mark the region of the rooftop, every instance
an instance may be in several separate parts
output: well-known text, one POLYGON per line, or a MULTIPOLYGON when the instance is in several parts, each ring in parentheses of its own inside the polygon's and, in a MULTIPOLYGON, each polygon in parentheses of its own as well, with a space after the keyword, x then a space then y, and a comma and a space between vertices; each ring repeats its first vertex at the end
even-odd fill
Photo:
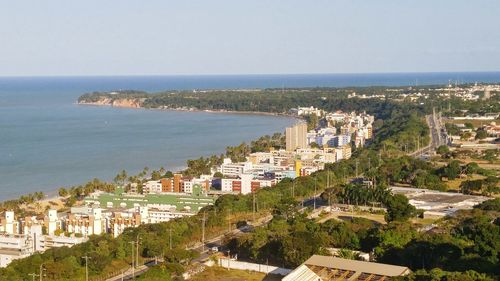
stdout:
POLYGON ((403 276, 408 275, 411 271, 407 267, 378 263, 345 259, 329 256, 313 255, 299 267, 293 271, 282 280, 285 281, 306 280, 317 281, 344 280, 348 281, 363 280, 369 280, 373 281, 378 280, 388 280, 387 277, 403 276))

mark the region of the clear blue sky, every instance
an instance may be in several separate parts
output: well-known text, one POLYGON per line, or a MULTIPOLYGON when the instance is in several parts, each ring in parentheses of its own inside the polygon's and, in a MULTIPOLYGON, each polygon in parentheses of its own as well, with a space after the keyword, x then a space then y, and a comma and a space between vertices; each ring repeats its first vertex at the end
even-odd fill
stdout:
POLYGON ((267 73, 354 73, 387 72, 466 71, 489 71, 500 70, 500 0, 350 0, 342 1, 326 0, 292 1, 252 0, 247 1, 229 0, 178 1, 156 0, 133 1, 117 0, 54 1, 50 0, 19 1, 15 0, 0 0, 0 76, 59 75, 137 75, 160 74, 234 74, 267 73))

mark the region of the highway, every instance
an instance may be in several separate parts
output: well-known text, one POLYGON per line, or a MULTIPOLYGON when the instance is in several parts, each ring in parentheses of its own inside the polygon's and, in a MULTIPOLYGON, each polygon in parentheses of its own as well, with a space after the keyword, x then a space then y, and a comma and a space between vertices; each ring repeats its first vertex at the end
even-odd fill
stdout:
POLYGON ((428 158, 432 153, 433 155, 435 151, 439 146, 448 144, 448 137, 446 131, 442 125, 442 121, 439 114, 434 113, 425 116, 427 124, 429 128, 430 141, 429 145, 413 152, 408 155, 415 157, 418 157, 422 159, 428 158))

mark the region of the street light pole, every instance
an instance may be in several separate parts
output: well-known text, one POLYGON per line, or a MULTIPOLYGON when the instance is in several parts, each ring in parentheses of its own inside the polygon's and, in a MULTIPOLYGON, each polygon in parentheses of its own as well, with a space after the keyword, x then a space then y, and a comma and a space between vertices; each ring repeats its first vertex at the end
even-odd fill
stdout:
POLYGON ((135 266, 138 267, 139 265, 139 241, 140 237, 139 239, 140 234, 137 234, 136 241, 136 261, 135 266))
POLYGON ((131 244, 131 249, 132 257, 131 261, 132 271, 132 277, 134 280, 135 276, 135 270, 134 261, 135 263, 134 254, 134 246, 135 242, 133 241, 128 242, 131 244))
POLYGON ((202 253, 204 252, 205 246, 205 226, 206 216, 206 212, 203 213, 202 224, 202 253))
POLYGON ((85 256, 81 257, 84 259, 85 259, 85 273, 86 279, 84 280, 88 281, 88 259, 91 257, 85 256))
POLYGON ((45 270, 47 269, 43 268, 43 264, 40 265, 39 274, 39 278, 40 276, 39 280, 42 281, 43 281, 43 277, 44 275, 43 271, 47 271, 45 270))
POLYGON ((317 209, 316 208, 316 199, 317 185, 316 187, 317 179, 315 175, 314 179, 315 183, 314 184, 314 190, 313 201, 314 199, 313 203, 314 207, 313 205, 313 210, 317 209))
POLYGON ((172 250, 172 230, 170 227, 169 232, 169 249, 172 250))

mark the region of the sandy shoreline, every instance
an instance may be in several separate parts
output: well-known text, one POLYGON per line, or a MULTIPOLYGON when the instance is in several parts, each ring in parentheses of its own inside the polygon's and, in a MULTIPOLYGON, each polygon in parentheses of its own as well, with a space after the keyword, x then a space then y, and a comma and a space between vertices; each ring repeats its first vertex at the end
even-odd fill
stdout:
POLYGON ((260 111, 242 111, 220 110, 199 109, 193 108, 148 108, 141 106, 115 106, 111 104, 104 104, 96 102, 78 102, 74 104, 88 106, 97 106, 101 107, 102 106, 119 108, 130 109, 156 110, 159 111, 168 111, 191 112, 201 112, 221 114, 227 114, 250 115, 260 115, 267 116, 284 117, 293 118, 298 120, 302 119, 296 116, 286 113, 258 112, 260 111))

